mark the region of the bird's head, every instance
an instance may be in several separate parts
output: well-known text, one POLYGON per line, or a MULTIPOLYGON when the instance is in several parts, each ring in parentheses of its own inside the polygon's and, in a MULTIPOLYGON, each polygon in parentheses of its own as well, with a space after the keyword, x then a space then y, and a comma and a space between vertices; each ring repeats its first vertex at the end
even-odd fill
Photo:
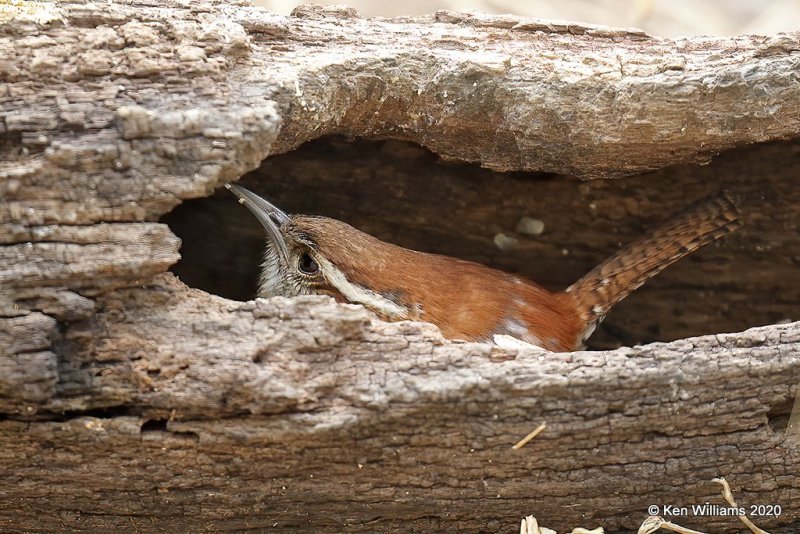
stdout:
POLYGON ((255 193, 236 185, 226 184, 227 188, 239 198, 239 202, 247 207, 261 223, 267 233, 267 245, 260 275, 258 296, 265 298, 276 296, 289 297, 312 294, 330 295, 340 302, 359 303, 386 319, 402 319, 408 316, 409 309, 397 299, 398 293, 381 289, 382 281, 390 270, 388 258, 393 252, 387 249, 399 249, 364 233, 343 222, 325 217, 287 214, 255 193))

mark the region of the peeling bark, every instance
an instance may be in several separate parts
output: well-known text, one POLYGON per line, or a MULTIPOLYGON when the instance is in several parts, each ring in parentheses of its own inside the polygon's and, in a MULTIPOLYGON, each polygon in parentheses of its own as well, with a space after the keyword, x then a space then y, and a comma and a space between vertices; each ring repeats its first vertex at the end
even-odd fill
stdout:
MULTIPOLYGON (((179 240, 159 218, 186 199, 200 197, 258 167, 263 159, 327 134, 414 141, 442 157, 515 173, 510 180, 532 180, 530 170, 592 178, 630 175, 678 164, 704 163, 722 149, 731 163, 748 143, 800 138, 800 34, 666 40, 631 31, 501 17, 444 13, 415 19, 367 20, 348 9, 305 7, 285 18, 245 5, 128 2, 97 5, 76 2, 34 3, 0 24, 0 464, 0 525, 7 530, 212 530, 281 527, 337 531, 510 530, 531 513, 555 528, 602 525, 611 531, 634 528, 647 516, 647 504, 693 505, 719 499, 712 478, 724 475, 742 504, 780 504, 784 514, 757 521, 766 528, 790 533, 799 527, 798 439, 786 430, 800 379, 800 322, 615 350, 555 355, 446 341, 431 324, 378 322, 363 309, 318 298, 231 301, 189 288, 165 271, 178 260, 179 240), (519 451, 510 447, 543 421, 548 429, 519 451)), ((796 140, 750 151, 771 157, 767 182, 778 194, 781 217, 762 218, 738 245, 709 256, 698 277, 738 285, 736 254, 752 259, 764 243, 775 293, 787 296, 780 313, 791 309, 798 251, 795 211, 796 140)), ((593 182, 589 195, 550 192, 560 206, 594 203, 598 216, 574 216, 577 232, 639 212, 649 218, 660 210, 593 182)), ((723 167, 704 178, 752 196, 760 177, 728 176, 723 167)), ((594 261, 617 237, 570 241, 578 261, 594 261)), ((614 183, 646 190, 656 199, 671 170, 614 183)), ((737 523, 725 517, 691 517, 680 522, 693 528, 726 530, 737 523)), ((565 234, 535 248, 554 266, 565 234)), ((741 286, 760 292, 767 283, 749 274, 741 286)), ((463 224, 465 234, 478 232, 482 215, 463 224)))

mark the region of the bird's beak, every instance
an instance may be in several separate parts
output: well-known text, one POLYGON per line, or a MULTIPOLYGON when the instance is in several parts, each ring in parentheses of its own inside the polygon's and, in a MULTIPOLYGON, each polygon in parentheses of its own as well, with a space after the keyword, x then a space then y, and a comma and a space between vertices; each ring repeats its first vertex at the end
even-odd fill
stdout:
POLYGON ((285 240, 279 228, 289 220, 289 216, 281 210, 254 193, 237 185, 225 184, 225 187, 238 197, 240 203, 249 209, 263 225, 273 246, 275 247, 287 266, 289 265, 289 255, 285 240))

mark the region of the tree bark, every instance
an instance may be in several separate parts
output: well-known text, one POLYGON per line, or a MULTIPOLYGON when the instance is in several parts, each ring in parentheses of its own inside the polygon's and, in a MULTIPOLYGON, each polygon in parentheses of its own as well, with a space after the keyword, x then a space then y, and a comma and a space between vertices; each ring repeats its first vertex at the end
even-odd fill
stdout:
MULTIPOLYGON (((722 503, 712 477, 726 476, 742 506, 781 505, 782 514, 753 518, 762 527, 790 533, 800 528, 800 437, 791 415, 800 380, 800 323, 774 324, 749 330, 604 351, 552 354, 446 341, 432 324, 379 322, 362 308, 315 297, 237 302, 188 287, 167 271, 179 258, 180 239, 159 219, 186 199, 201 197, 253 170, 248 179, 266 186, 275 155, 327 134, 416 142, 441 157, 514 174, 491 174, 492 181, 544 183, 540 209, 583 206, 596 215, 559 210, 559 233, 530 248, 555 267, 566 243, 571 263, 548 281, 558 285, 637 230, 627 216, 664 216, 682 201, 674 191, 667 210, 656 201, 673 173, 737 191, 749 210, 750 228, 684 272, 684 286, 716 279, 729 315, 746 324, 763 324, 773 295, 775 317, 791 319, 798 300, 797 176, 800 129, 800 34, 666 40, 633 31, 512 18, 448 13, 414 19, 366 20, 344 8, 302 7, 286 18, 242 4, 130 2, 31 3, 0 12, 0 463, 0 526, 11 531, 96 530, 128 531, 300 528, 324 531, 509 531, 530 513, 554 529, 603 526, 611 532, 638 527, 652 506, 722 503), (534 171, 594 178, 621 177, 680 164, 684 166, 620 180, 579 183, 569 176, 533 175, 534 171), (544 421, 548 428, 519 451, 510 447, 544 421), (730 172, 741 157, 764 176, 730 172), (697 168, 723 149, 722 166, 697 168), (625 199, 626 186, 647 193, 625 199), (594 224, 619 234, 589 233, 594 224), (745 144, 784 140, 755 148, 745 144)), ((508 201, 489 195, 471 211, 466 196, 453 195, 472 215, 440 227, 453 255, 481 258, 479 247, 462 246, 481 234, 481 223, 494 216, 509 226, 523 213, 510 184, 508 201)), ((697 529, 728 530, 737 524, 733 518, 688 516, 674 520, 697 529)), ((416 228, 435 217, 412 202, 399 227, 416 228)), ((346 170, 321 174, 320 189, 335 190, 346 170)), ((355 212, 381 234, 381 212, 355 212)), ((671 321, 665 306, 629 311, 671 321)), ((687 313, 698 318, 718 304, 708 297, 687 313)), ((490 257, 486 261, 516 270, 526 260, 490 257)), ((290 177, 280 188, 314 187, 310 178, 290 177)), ((392 144, 386 153, 407 155, 410 145, 392 144)), ((378 172, 369 179, 389 183, 397 174, 378 172)), ((380 197, 374 190, 358 198, 365 205, 380 197)), ((422 231, 406 245, 432 242, 422 231)), ((334 205, 336 194, 308 193, 334 205)), ((686 289, 667 278, 666 291, 686 289)))

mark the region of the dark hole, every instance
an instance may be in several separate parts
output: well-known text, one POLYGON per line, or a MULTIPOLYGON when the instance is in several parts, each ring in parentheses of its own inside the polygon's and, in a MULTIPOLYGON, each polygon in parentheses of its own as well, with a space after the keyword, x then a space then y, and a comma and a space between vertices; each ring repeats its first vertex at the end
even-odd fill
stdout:
POLYGON ((142 425, 140 431, 141 433, 150 432, 167 432, 167 419, 155 419, 153 420, 146 420, 142 425))
POLYGON ((223 189, 211 196, 186 202, 162 219, 183 241, 181 249, 181 259, 171 270, 186 284, 226 298, 245 301, 254 297, 258 275, 258 269, 266 237, 258 223, 249 212, 237 203, 230 193, 223 189))
MULTIPOLYGON (((497 173, 474 165, 446 163, 423 147, 399 141, 352 141, 334 137, 311 142, 290 153, 271 157, 238 182, 288 212, 335 217, 390 243, 482 263, 498 269, 524 275, 549 289, 562 290, 612 253, 699 198, 718 191, 722 175, 727 189, 748 190, 757 175, 759 191, 783 190, 770 205, 771 214, 760 213, 736 233, 671 266, 615 307, 588 342, 592 348, 608 348, 722 332, 735 332, 753 326, 775 322, 774 317, 797 319, 796 301, 800 300, 800 275, 790 258, 800 253, 800 238, 791 223, 792 205, 800 204, 800 188, 786 188, 782 181, 791 176, 800 180, 800 163, 787 169, 785 157, 771 157, 787 149, 778 142, 723 154, 706 166, 685 165, 624 179, 580 181, 570 177, 539 173, 497 173), (539 236, 516 232, 518 223, 525 216, 544 222, 544 230, 539 236), (496 243, 499 233, 515 240, 502 251, 496 243), (785 219, 776 222, 773 211, 785 219), (773 160, 783 163, 771 169, 773 160)), ((186 202, 162 219, 183 241, 181 261, 172 269, 186 284, 230 299, 253 299, 266 236, 258 221, 223 187, 210 197, 186 202)))
POLYGON ((772 430, 777 433, 782 433, 786 431, 788 426, 789 421, 794 405, 794 398, 790 398, 774 406, 767 414, 768 419, 768 423, 772 430))
POLYGON ((140 434, 150 434, 157 437, 157 433, 168 432, 171 438, 177 438, 182 440, 198 442, 200 437, 197 433, 189 431, 177 431, 168 429, 168 420, 164 419, 151 419, 144 422, 140 429, 140 434))
POLYGON ((0 414, 0 421, 4 420, 45 421, 65 422, 74 419, 87 417, 91 417, 101 419, 110 419, 118 417, 122 417, 135 416, 136 414, 128 406, 114 406, 84 410, 70 410, 58 413, 54 413, 45 411, 40 411, 30 415, 22 414, 0 414))

